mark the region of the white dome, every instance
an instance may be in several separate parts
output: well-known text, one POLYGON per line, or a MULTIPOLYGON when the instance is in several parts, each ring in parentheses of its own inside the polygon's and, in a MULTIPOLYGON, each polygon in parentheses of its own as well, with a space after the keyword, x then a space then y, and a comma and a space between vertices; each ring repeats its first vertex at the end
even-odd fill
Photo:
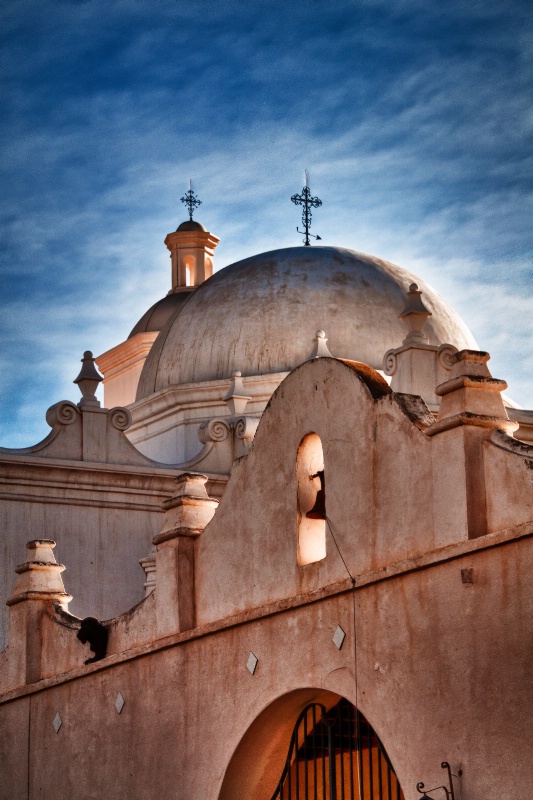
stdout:
POLYGON ((467 327, 445 300, 423 281, 402 268, 374 257, 335 247, 294 247, 256 255, 222 269, 198 287, 189 299, 164 326, 147 359, 138 385, 137 400, 173 385, 229 378, 236 369, 245 376, 289 371, 310 357, 316 330, 326 331, 330 351, 335 356, 361 361, 380 369, 386 350, 400 346, 408 331, 398 316, 406 305, 406 290, 415 281, 423 292, 424 303, 433 314, 424 328, 431 344, 450 343, 459 348, 477 349, 477 344, 467 327))

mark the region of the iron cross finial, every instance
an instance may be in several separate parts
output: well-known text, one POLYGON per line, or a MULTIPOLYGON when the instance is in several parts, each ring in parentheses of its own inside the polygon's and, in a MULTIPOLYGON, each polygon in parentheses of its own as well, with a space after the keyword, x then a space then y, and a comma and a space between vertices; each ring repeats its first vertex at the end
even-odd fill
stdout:
POLYGON ((190 219, 192 222, 194 209, 201 205, 201 201, 194 195, 192 187, 192 181, 190 178, 189 185, 189 191, 179 200, 183 203, 188 207, 190 219))
POLYGON ((304 244, 310 247, 310 237, 321 240, 320 236, 308 233, 311 226, 312 215, 311 208, 316 208, 322 205, 322 201, 317 197, 312 197, 309 185, 309 178, 308 171, 305 169, 305 185, 300 196, 296 194, 291 197, 292 202, 298 205, 303 205, 302 216, 302 224, 306 230, 300 232, 297 226, 297 232, 305 234, 304 244))

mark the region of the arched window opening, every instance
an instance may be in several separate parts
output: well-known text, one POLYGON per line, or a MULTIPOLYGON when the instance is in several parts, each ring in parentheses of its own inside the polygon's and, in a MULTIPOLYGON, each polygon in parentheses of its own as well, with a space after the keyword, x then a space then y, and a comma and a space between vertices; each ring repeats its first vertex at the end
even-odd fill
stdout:
POLYGON ((326 555, 325 504, 325 480, 323 451, 320 437, 315 433, 309 433, 304 438, 299 447, 296 466, 297 474, 297 563, 301 566, 316 562, 324 559, 326 555))
POLYGON ((196 261, 193 255, 186 255, 183 259, 184 270, 185 274, 185 286, 194 286, 196 281, 196 261))
POLYGON ((322 703, 312 703, 306 706, 297 719, 291 738, 287 756, 279 782, 271 800, 384 800, 404 800, 404 796, 392 765, 378 736, 363 715, 347 699, 342 699, 328 711, 322 703))

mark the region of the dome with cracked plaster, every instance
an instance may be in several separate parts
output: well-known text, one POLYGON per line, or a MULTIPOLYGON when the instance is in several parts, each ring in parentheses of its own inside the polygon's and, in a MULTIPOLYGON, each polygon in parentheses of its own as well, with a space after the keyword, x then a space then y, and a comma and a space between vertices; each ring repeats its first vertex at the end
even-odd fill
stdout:
POLYGON ((166 322, 145 363, 138 386, 137 400, 174 385, 229 378, 236 369, 246 376, 289 371, 310 357, 317 328, 327 332, 329 350, 334 356, 362 361, 380 370, 385 352, 401 345, 408 331, 399 316, 405 308, 406 292, 414 281, 421 287, 425 304, 432 315, 427 321, 425 329, 430 344, 450 343, 460 349, 478 347, 473 336, 459 316, 434 289, 405 269, 372 256, 337 247, 293 247, 260 254, 235 263, 219 271, 198 287, 183 306, 166 322))

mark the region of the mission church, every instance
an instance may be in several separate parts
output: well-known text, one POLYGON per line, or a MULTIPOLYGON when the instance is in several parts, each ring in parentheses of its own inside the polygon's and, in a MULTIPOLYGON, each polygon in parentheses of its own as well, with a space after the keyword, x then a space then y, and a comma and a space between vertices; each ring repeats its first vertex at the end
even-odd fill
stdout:
MULTIPOLYGON (((2 544, 2 606, 0 632, 0 799, 5 800, 160 800, 439 800, 481 800, 533 796, 533 581, 533 412, 518 408, 505 394, 506 382, 491 375, 489 361, 458 314, 423 279, 376 257, 332 246, 307 246, 264 252, 213 272, 218 237, 193 218, 195 199, 189 189, 189 218, 165 238, 171 261, 170 292, 142 315, 127 339, 97 357, 85 351, 78 376, 79 402, 59 401, 45 413, 52 432, 40 443, 24 449, 0 448, 2 544), (103 381, 103 407, 94 394, 103 381)), ((313 200, 306 185, 300 197, 305 215, 313 200)))

